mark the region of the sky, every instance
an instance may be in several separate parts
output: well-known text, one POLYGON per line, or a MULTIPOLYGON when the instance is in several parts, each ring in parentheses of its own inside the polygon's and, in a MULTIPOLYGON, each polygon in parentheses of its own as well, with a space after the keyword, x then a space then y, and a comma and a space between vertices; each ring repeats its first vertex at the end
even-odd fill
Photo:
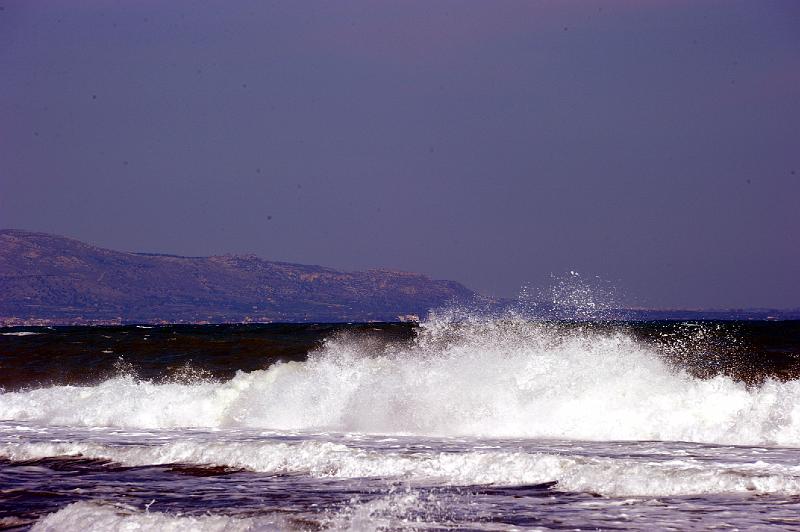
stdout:
POLYGON ((268 259, 360 270, 374 268, 407 270, 459 281, 485 294, 514 298, 523 286, 543 287, 572 270, 615 286, 627 305, 669 308, 800 307, 800 2, 671 0, 563 1, 232 1, 0 0, 0 227, 50 232, 121 250, 198 255, 251 252, 268 259))

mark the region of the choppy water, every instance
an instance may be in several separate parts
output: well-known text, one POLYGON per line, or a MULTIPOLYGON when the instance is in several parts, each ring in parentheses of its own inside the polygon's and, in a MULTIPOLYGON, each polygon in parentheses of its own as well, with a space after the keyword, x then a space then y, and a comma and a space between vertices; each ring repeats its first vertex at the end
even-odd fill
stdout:
POLYGON ((603 324, 533 323, 512 319, 455 321, 438 317, 417 328, 408 325, 61 328, 19 328, 0 332, 0 527, 43 530, 136 529, 172 530, 465 529, 683 529, 800 527, 800 341, 800 322, 603 324))

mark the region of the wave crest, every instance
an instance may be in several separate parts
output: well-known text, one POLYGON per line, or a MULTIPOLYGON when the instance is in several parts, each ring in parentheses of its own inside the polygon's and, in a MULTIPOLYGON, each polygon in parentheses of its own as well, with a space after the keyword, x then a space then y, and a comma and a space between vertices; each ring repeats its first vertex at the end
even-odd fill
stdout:
POLYGON ((279 363, 266 370, 238 374, 227 382, 154 383, 121 376, 90 387, 61 386, 0 394, 0 418, 62 425, 156 428, 201 427, 244 427, 283 430, 329 430, 347 432, 600 440, 663 440, 717 443, 800 445, 800 383, 769 380, 754 388, 724 376, 700 380, 666 362, 656 350, 621 332, 602 332, 589 326, 566 329, 515 320, 475 320, 457 323, 446 319, 435 319, 423 324, 416 339, 409 344, 377 345, 350 335, 330 339, 305 362, 279 363))

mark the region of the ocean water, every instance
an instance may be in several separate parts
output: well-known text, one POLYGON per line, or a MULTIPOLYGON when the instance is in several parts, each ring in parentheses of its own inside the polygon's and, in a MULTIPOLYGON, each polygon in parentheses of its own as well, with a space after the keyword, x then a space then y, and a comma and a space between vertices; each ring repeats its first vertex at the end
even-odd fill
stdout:
POLYGON ((667 530, 800 528, 800 322, 574 323, 438 316, 418 326, 403 324, 24 328, 0 329, 0 528, 26 530, 437 530, 584 529, 667 530))

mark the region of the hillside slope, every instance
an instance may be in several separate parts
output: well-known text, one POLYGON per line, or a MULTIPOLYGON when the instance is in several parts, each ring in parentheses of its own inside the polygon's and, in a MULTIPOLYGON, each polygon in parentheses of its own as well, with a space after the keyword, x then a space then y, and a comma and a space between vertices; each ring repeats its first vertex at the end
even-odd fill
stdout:
POLYGON ((60 236, 16 230, 0 230, 0 322, 5 323, 163 322, 342 321, 395 320, 407 314, 423 315, 430 309, 455 301, 471 300, 476 294, 457 282, 431 279, 421 274, 381 270, 345 272, 323 267, 269 261, 250 255, 191 257, 131 253, 108 250, 60 236))

